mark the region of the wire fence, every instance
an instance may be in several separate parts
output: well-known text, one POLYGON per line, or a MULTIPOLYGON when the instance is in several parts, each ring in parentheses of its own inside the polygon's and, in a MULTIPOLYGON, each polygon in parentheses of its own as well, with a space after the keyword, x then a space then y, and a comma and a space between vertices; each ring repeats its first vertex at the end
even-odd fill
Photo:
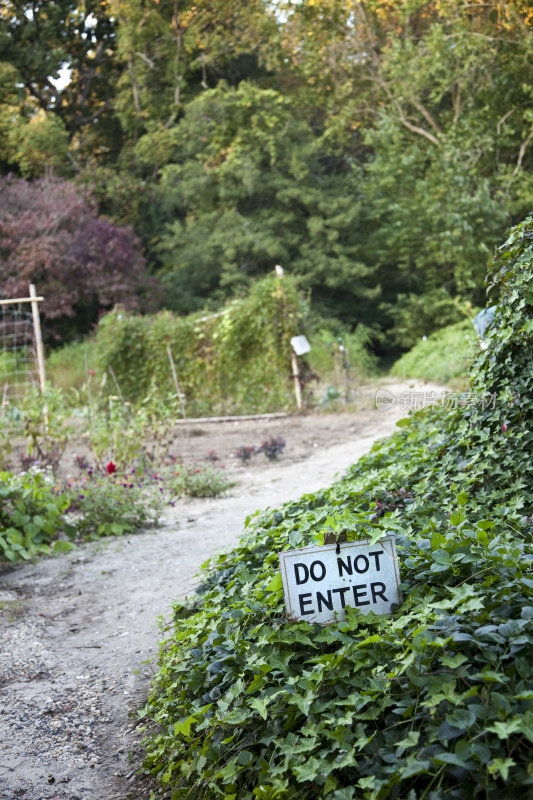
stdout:
POLYGON ((0 388, 3 410, 11 400, 18 399, 24 396, 30 386, 39 384, 39 374, 34 326, 32 312, 27 309, 22 308, 22 304, 16 305, 0 305, 0 388))

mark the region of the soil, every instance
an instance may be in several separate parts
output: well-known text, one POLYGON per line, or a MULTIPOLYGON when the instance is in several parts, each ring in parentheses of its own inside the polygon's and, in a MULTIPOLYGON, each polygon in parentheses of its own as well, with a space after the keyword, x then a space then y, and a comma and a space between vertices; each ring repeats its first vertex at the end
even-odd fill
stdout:
MULTIPOLYGON (((204 560, 239 541, 247 515, 268 506, 274 507, 330 484, 371 447, 375 440, 392 432, 397 420, 406 415, 405 402, 390 403, 386 411, 375 410, 375 385, 360 391, 357 400, 360 410, 341 413, 304 415, 213 423, 199 422, 178 426, 175 447, 180 457, 202 459, 213 449, 235 483, 224 498, 182 500, 165 511, 159 528, 134 536, 83 545, 72 552, 5 571, 0 578, 0 800, 149 800, 151 786, 137 773, 142 761, 141 734, 133 714, 146 700, 157 664, 158 643, 162 638, 160 623, 169 618, 172 601, 191 592, 201 581, 197 573, 204 560), (239 446, 256 446, 271 436, 284 438, 287 446, 275 462, 256 454, 247 465, 234 456, 239 446)), ((389 382, 379 384, 398 399, 402 393, 430 392, 443 389, 429 384, 389 382)), ((70 459, 79 443, 71 442, 70 459)))

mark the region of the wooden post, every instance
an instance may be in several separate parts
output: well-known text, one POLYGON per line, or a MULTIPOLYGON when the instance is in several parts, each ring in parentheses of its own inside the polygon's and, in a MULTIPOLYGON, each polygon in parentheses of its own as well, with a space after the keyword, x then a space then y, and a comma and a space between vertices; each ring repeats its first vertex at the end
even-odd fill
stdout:
POLYGON ((45 391, 46 380, 44 354, 38 304, 38 302, 43 298, 38 298, 34 284, 30 284, 29 287, 33 320, 35 336, 39 377, 41 392, 45 391))
POLYGON ((169 360, 171 368, 174 383, 176 391, 180 404, 182 412, 183 418, 186 419, 186 414, 185 407, 183 399, 183 395, 181 394, 174 361, 171 350, 170 345, 167 345, 167 353, 169 360))
POLYGON ((296 353, 292 349, 291 356, 291 360, 293 375, 294 385, 297 407, 300 411, 302 408, 302 397, 300 380, 299 373, 298 361, 296 353))
MULTIPOLYGON (((293 377, 296 402, 298 410, 302 410, 302 397, 298 363, 297 356, 293 349, 291 347, 291 354, 292 376, 293 377)), ((275 265, 275 273, 282 282, 284 275, 284 268, 280 265, 275 265)))

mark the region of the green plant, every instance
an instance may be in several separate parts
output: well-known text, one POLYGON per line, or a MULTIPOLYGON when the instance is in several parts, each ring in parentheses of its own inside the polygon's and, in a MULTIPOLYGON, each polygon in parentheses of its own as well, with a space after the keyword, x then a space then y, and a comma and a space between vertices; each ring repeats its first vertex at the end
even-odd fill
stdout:
POLYGON ((73 530, 65 521, 64 516, 67 506, 66 498, 55 495, 53 479, 50 475, 33 467, 29 472, 17 474, 6 472, 0 472, 0 561, 9 561, 14 562, 69 549, 71 545, 68 541, 58 538, 61 533, 65 533, 72 538, 73 530))
POLYGON ((166 490, 172 499, 186 496, 202 498, 222 496, 234 483, 226 475, 222 466, 210 464, 188 465, 179 464, 174 468, 163 472, 162 477, 166 490))
POLYGON ((48 384, 44 392, 36 387, 32 387, 22 400, 20 406, 21 413, 23 418, 24 434, 28 442, 28 455, 42 467, 51 466, 52 470, 56 470, 72 429, 68 422, 69 410, 62 390, 53 388, 48 384))
POLYGON ((135 407, 118 395, 110 395, 104 398, 105 405, 103 408, 96 403, 91 403, 88 415, 89 443, 99 469, 102 470, 109 461, 116 462, 122 471, 134 466, 138 470, 158 468, 163 463, 173 440, 175 421, 179 414, 179 398, 174 394, 163 395, 154 382, 147 395, 135 407))
POLYGON ((514 230, 489 269, 489 289, 501 291, 487 350, 479 353, 472 367, 472 394, 479 402, 422 411, 401 422, 397 434, 379 443, 333 487, 247 519, 248 533, 237 548, 206 565, 206 578, 195 599, 176 604, 152 694, 140 716, 149 720, 145 770, 156 776, 174 797, 235 800, 399 800, 405 798, 467 800, 479 796, 489 800, 527 800, 533 785, 530 757, 533 734, 533 689, 530 666, 533 655, 533 468, 530 457, 533 378, 530 353, 533 342, 533 217, 514 230), (285 623, 277 552, 314 543, 329 529, 341 534, 346 528, 357 538, 378 540, 384 533, 396 533, 404 603, 391 617, 348 609, 345 621, 324 628, 308 622, 285 623), (496 396, 496 403, 481 402, 486 396, 496 396))
POLYGON ((371 351, 372 344, 375 338, 370 329, 360 323, 353 332, 341 331, 334 333, 330 330, 321 328, 310 336, 311 350, 307 357, 312 370, 319 375, 322 382, 332 382, 343 388, 345 383, 344 368, 349 367, 351 377, 358 377, 375 374, 377 370, 377 360, 371 351), (344 347, 344 351, 340 351, 340 345, 344 347))
POLYGON ((144 430, 139 418, 130 403, 126 403, 117 395, 108 395, 106 407, 97 409, 93 407, 90 411, 88 423, 89 442, 91 450, 95 458, 97 467, 102 470, 109 461, 117 462, 121 470, 125 470, 131 465, 136 464, 143 452, 144 430))
POLYGON ((430 334, 458 325, 466 319, 475 317, 475 312, 470 301, 463 300, 459 297, 452 297, 446 289, 441 287, 418 294, 399 294, 396 298, 394 304, 386 303, 381 304, 382 310, 389 316, 392 322, 392 326, 387 332, 386 337, 388 343, 405 350, 414 348, 425 336, 431 338, 430 334))
POLYGON ((131 533, 156 525, 162 508, 162 502, 159 483, 155 480, 150 482, 140 479, 135 472, 127 474, 110 470, 103 472, 88 468, 79 479, 69 481, 60 494, 67 500, 66 512, 70 515, 78 538, 90 540, 108 536, 119 536, 131 533))
POLYGON ((181 417, 181 404, 179 396, 172 392, 166 394, 160 391, 154 380, 147 395, 137 406, 134 411, 137 426, 143 441, 143 462, 159 468, 164 461, 173 442, 176 419, 181 417))

